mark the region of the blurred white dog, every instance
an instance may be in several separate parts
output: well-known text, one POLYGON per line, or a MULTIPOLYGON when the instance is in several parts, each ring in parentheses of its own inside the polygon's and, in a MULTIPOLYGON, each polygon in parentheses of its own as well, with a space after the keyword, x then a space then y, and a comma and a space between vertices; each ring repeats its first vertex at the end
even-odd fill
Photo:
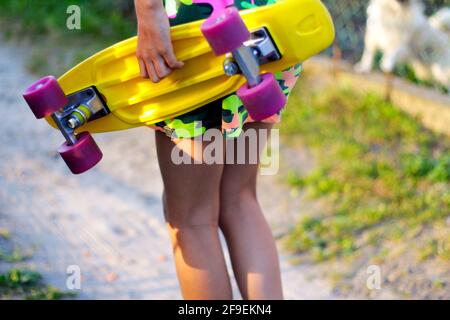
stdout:
POLYGON ((427 18, 424 13, 424 6, 420 0, 371 0, 367 11, 368 15, 365 43, 365 48, 362 59, 356 66, 356 70, 362 72, 369 72, 372 68, 376 52, 380 51, 384 54, 381 63, 381 69, 387 73, 391 73, 397 64, 403 62, 410 64, 419 78, 423 80, 434 80, 449 88, 450 87, 450 8, 442 9, 432 17, 427 18))
POLYGON ((439 11, 429 19, 431 25, 437 29, 441 30, 445 32, 450 38, 450 7, 445 7, 447 8, 444 8, 439 11))

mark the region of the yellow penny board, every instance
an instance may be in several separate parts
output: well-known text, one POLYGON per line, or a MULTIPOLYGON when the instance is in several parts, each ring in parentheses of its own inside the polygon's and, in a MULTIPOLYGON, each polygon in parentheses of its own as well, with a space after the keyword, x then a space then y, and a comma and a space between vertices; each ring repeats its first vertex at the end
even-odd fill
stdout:
MULTIPOLYGON (((66 95, 76 92, 94 85, 104 98, 111 113, 106 116, 83 125, 78 131, 105 132, 127 129, 140 126, 153 124, 188 112, 234 92, 245 82, 245 77, 238 75, 231 77, 225 75, 223 68, 224 56, 215 56, 200 30, 202 21, 192 22, 171 28, 172 41, 177 58, 185 63, 184 68, 177 70, 157 84, 140 77, 139 66, 136 56, 137 38, 134 37, 116 44, 92 56, 61 76, 58 80, 66 95)), ((250 32, 266 26, 283 58, 261 66, 261 72, 276 72, 301 62, 327 48, 334 39, 334 26, 328 11, 320 0, 285 0, 272 5, 241 11, 241 14, 250 32)), ((53 120, 47 117, 48 122, 55 128, 53 120)))

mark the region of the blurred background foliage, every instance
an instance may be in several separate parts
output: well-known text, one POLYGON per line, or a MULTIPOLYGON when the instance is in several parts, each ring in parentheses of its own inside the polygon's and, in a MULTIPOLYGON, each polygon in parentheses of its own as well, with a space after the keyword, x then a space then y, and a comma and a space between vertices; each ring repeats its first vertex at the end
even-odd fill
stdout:
POLYGON ((131 36, 136 33, 136 27, 133 0, 98 0, 94 1, 86 0, 2 0, 0 3, 0 16, 5 19, 8 19, 14 29, 14 33, 21 33, 37 36, 41 35, 58 34, 73 36, 74 32, 84 36, 88 35, 113 43, 117 41, 131 36), (68 16, 66 12, 69 5, 77 5, 81 8, 82 16, 82 26, 81 30, 75 31, 66 30, 66 20, 68 16))

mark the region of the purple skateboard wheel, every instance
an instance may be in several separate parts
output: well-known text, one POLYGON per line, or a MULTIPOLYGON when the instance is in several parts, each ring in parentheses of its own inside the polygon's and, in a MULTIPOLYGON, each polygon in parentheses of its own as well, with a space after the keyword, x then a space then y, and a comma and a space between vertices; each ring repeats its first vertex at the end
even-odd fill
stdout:
POLYGON ((68 104, 68 100, 62 89, 54 76, 48 76, 39 80, 26 89, 23 96, 30 108, 38 119, 49 116, 68 104))
POLYGON ((214 15, 207 19, 202 26, 201 30, 216 55, 222 55, 237 49, 246 41, 250 39, 250 33, 239 13, 236 7, 228 7, 221 11, 220 14, 214 15))
POLYGON ((85 172, 93 167, 101 160, 103 155, 100 149, 92 137, 88 132, 83 132, 77 135, 78 140, 76 144, 70 145, 66 142, 59 147, 58 151, 63 159, 73 174, 79 174, 85 172))
POLYGON ((280 86, 272 73, 261 74, 262 82, 257 86, 250 88, 246 82, 237 92, 237 94, 242 101, 252 119, 256 121, 260 121, 268 118, 279 112, 286 105, 287 99, 280 86))

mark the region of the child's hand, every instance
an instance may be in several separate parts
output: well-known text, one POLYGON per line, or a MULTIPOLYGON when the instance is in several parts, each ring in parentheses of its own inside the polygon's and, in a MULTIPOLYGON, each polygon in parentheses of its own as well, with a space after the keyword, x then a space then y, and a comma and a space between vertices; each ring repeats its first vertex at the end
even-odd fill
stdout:
POLYGON ((170 37, 170 28, 169 21, 161 0, 135 0, 135 4, 138 23, 138 44, 136 53, 139 63, 141 76, 145 78, 150 78, 154 83, 158 82, 163 78, 170 74, 172 70, 181 68, 184 64, 176 59, 170 37))

